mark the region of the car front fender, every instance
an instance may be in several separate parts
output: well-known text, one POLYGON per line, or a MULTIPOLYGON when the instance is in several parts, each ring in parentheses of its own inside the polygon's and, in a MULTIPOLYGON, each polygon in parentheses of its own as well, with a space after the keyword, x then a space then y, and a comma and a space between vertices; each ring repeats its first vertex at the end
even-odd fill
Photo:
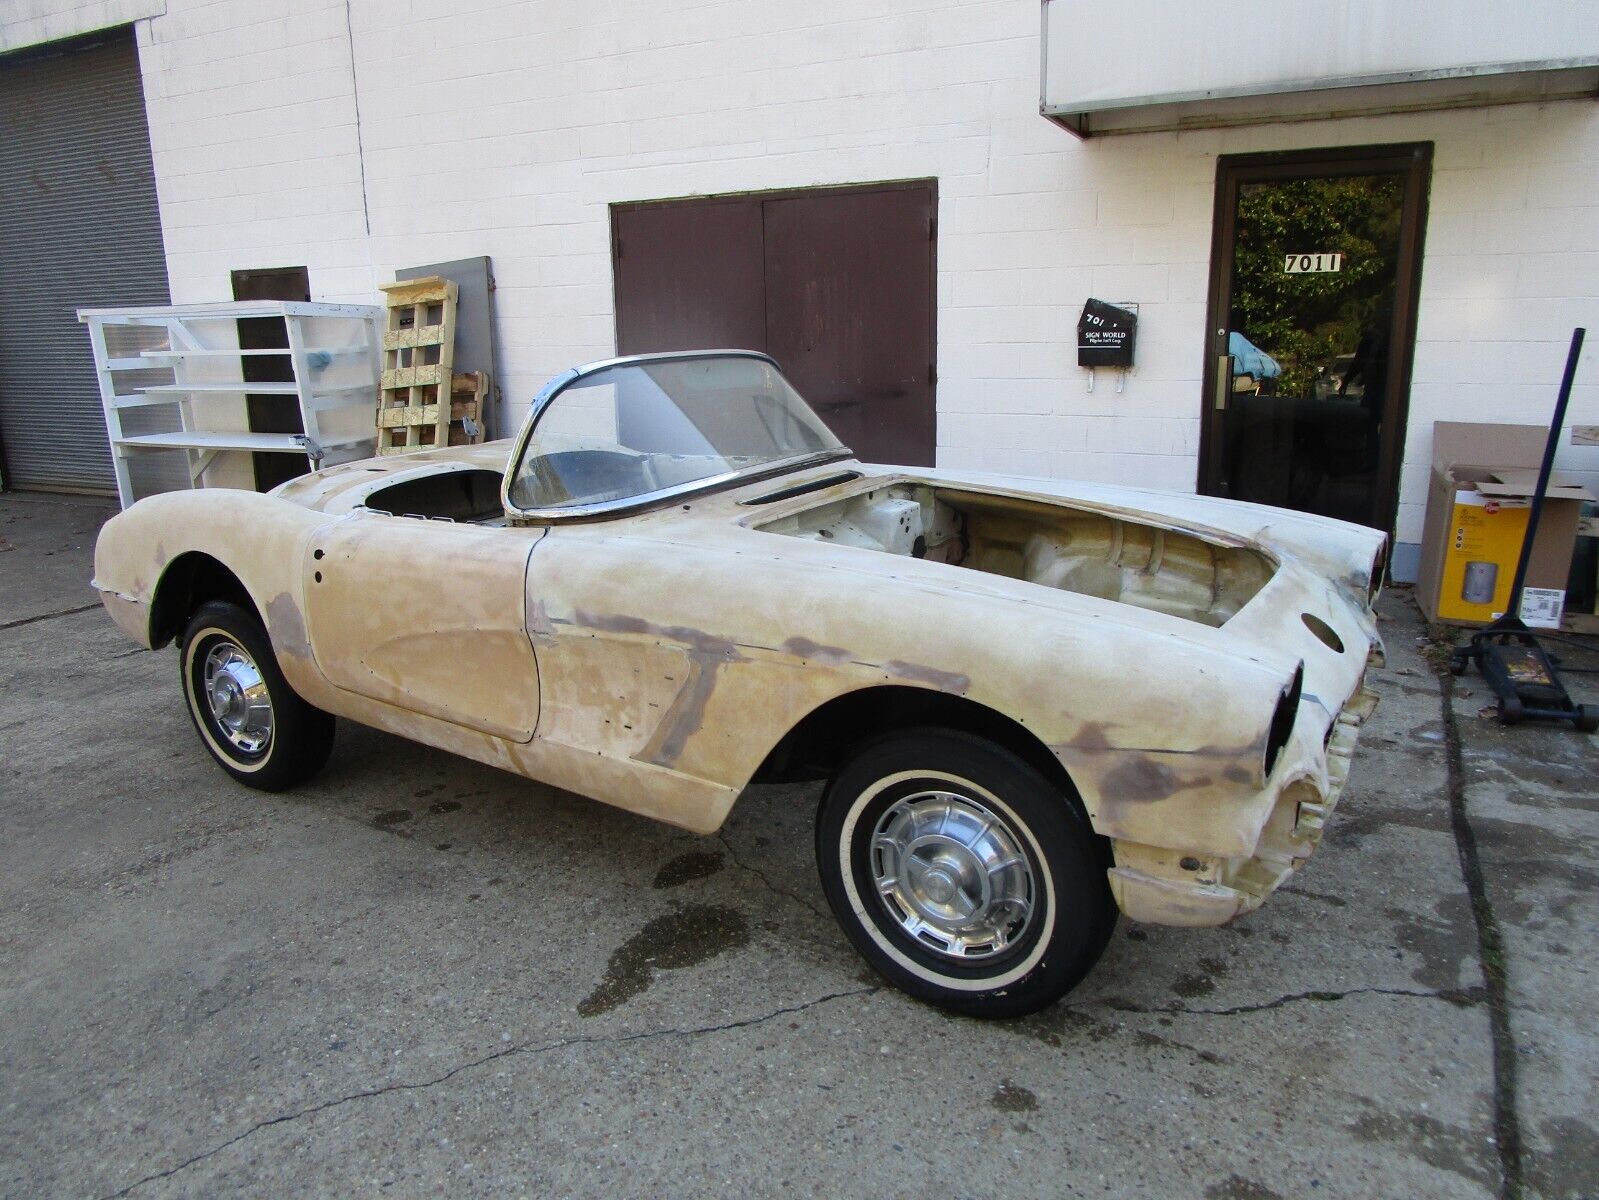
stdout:
MULTIPOLYGON (((106 523, 96 541, 94 585, 110 615, 129 636, 149 649, 165 642, 172 634, 154 623, 157 602, 175 564, 189 555, 202 555, 216 562, 237 580, 264 621, 279 659, 310 661, 304 622, 300 570, 304 547, 314 531, 329 519, 324 515, 267 495, 241 491, 209 489, 167 493, 142 499, 106 523)), ((285 661, 285 675, 292 675, 292 666, 285 661)))

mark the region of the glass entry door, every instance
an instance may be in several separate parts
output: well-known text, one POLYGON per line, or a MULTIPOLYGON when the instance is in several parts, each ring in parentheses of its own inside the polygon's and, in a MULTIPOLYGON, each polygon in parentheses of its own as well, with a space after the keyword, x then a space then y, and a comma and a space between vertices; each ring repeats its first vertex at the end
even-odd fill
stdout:
POLYGON ((1213 262, 1201 485, 1207 493, 1326 515, 1391 531, 1403 439, 1428 147, 1397 147, 1322 154, 1223 159, 1219 167, 1218 222, 1213 262))

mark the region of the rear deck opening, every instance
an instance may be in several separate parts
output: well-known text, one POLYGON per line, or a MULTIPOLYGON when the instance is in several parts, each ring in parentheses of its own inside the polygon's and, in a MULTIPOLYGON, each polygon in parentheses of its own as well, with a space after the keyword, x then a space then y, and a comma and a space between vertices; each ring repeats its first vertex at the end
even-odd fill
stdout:
POLYGON ((1214 542, 1188 532, 1056 503, 977 493, 925 484, 898 483, 794 513, 754 527, 767 532, 907 555, 1144 608, 1212 626, 1222 625, 1269 582, 1275 568, 1268 557, 1251 548, 1214 542))

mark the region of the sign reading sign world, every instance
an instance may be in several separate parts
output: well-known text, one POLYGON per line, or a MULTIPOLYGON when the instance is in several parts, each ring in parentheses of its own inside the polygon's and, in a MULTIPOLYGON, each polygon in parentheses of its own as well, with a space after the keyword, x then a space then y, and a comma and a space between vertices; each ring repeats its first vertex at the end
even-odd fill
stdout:
POLYGON ((1086 302, 1078 324, 1078 354, 1080 366, 1131 368, 1133 361, 1133 353, 1138 319, 1135 311, 1092 298, 1086 302))
POLYGON ((1342 253, 1290 253, 1285 256, 1284 273, 1325 273, 1342 271, 1342 253))

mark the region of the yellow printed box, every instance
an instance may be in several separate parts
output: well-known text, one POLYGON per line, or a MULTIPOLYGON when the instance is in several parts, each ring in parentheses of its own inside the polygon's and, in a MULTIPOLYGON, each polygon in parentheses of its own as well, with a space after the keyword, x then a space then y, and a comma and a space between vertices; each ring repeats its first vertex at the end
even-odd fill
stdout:
POLYGON ((1509 506, 1486 497, 1474 489, 1456 490, 1436 609, 1437 620, 1488 623, 1505 612, 1521 546, 1527 528, 1530 504, 1523 502, 1509 506))
MULTIPOLYGON (((1435 427, 1433 472, 1427 507, 1416 597, 1427 616, 1436 622, 1471 626, 1488 624, 1505 613, 1526 531, 1547 431, 1535 426, 1483 425, 1439 422, 1435 427)), ((1532 595, 1543 615, 1536 623, 1548 625, 1547 614, 1553 609, 1555 625, 1570 569, 1582 501, 1594 499, 1590 492, 1557 472, 1551 479, 1530 560, 1521 616, 1530 619, 1526 598, 1532 595)))

